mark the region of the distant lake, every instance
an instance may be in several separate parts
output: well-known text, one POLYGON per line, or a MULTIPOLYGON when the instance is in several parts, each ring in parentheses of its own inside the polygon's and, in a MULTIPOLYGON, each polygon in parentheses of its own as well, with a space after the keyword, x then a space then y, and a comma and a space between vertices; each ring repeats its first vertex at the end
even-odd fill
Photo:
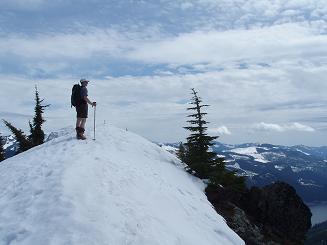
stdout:
POLYGON ((319 223, 320 223, 327 220, 327 204, 326 202, 324 203, 320 203, 314 204, 316 203, 311 204, 307 204, 309 207, 312 213, 312 217, 311 219, 312 225, 319 223))

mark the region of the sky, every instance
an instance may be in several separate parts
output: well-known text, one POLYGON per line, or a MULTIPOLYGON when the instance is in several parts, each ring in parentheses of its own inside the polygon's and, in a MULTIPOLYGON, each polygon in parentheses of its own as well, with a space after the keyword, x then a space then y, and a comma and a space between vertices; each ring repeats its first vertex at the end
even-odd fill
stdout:
MULTIPOLYGON (((50 132, 68 126, 74 126, 75 116, 74 108, 70 107, 71 87, 82 78, 89 79, 89 98, 97 103, 96 120, 98 124, 111 124, 137 133, 151 140, 159 142, 174 142, 185 141, 188 133, 183 127, 188 119, 186 109, 191 98, 191 88, 195 88, 205 104, 211 105, 206 110, 210 136, 218 135, 221 142, 233 144, 251 142, 291 145, 302 144, 312 146, 327 145, 327 7, 326 0, 137 0, 0 0, 0 118, 8 120, 24 130, 28 130, 28 121, 33 117, 34 101, 34 86, 38 87, 41 96, 50 106, 46 111, 45 131, 50 132)), ((0 132, 5 135, 10 132, 1 123, 0 132)), ((92 127, 93 111, 91 107, 88 125, 92 127)))

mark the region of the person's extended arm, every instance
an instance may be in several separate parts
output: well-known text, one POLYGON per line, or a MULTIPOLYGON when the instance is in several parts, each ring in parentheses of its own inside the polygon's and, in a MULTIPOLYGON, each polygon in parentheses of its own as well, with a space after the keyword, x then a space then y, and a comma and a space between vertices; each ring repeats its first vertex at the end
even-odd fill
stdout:
POLYGON ((84 96, 84 100, 89 104, 93 106, 96 106, 96 102, 93 102, 89 100, 87 96, 84 96))

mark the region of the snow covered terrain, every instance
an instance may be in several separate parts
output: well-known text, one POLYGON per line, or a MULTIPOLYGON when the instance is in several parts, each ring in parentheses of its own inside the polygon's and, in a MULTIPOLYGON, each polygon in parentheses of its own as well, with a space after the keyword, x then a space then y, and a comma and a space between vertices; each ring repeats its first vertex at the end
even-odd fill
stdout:
MULTIPOLYGON (((247 182, 249 186, 256 186, 261 187, 278 181, 283 181, 293 186, 301 197, 307 204, 319 202, 326 202, 327 200, 327 146, 315 147, 311 147, 302 145, 290 146, 285 146, 268 144, 252 143, 247 143, 234 145, 226 144, 217 141, 211 148, 220 157, 225 158, 226 167, 231 170, 236 170, 239 175, 247 177, 247 182)), ((180 143, 169 143, 169 148, 175 147, 176 151, 180 143)))
POLYGON ((258 153, 256 147, 249 147, 245 148, 237 148, 230 151, 238 154, 247 155, 253 157, 255 161, 263 163, 265 163, 270 162, 266 160, 263 155, 258 153))
POLYGON ((84 245, 118 245, 122 244, 151 245, 182 245, 245 244, 227 225, 223 218, 216 213, 203 192, 204 186, 202 182, 186 173, 181 167, 177 158, 158 146, 132 133, 109 126, 103 126, 97 130, 97 140, 77 141, 71 128, 67 135, 62 133, 57 137, 42 145, 4 161, 0 165, 0 244, 7 245, 21 244, 28 245, 68 245, 73 244, 84 245))
POLYGON ((10 136, 2 136, 3 144, 3 148, 5 153, 5 157, 7 158, 11 157, 16 154, 18 144, 17 143, 15 137, 12 135, 8 135, 10 136))

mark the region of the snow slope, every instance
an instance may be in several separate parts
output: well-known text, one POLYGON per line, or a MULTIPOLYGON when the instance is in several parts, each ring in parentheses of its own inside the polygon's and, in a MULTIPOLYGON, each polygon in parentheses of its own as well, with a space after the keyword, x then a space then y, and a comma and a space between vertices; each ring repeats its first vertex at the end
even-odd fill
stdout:
POLYGON ((68 245, 72 244, 85 245, 118 245, 122 244, 149 245, 212 245, 245 244, 226 224, 222 217, 217 214, 207 200, 203 190, 204 186, 199 180, 187 174, 179 165, 178 159, 158 146, 137 135, 112 127, 104 126, 98 129, 97 140, 77 141, 72 130, 64 135, 2 162, 0 166, 0 245, 22 244, 27 245, 68 245))

